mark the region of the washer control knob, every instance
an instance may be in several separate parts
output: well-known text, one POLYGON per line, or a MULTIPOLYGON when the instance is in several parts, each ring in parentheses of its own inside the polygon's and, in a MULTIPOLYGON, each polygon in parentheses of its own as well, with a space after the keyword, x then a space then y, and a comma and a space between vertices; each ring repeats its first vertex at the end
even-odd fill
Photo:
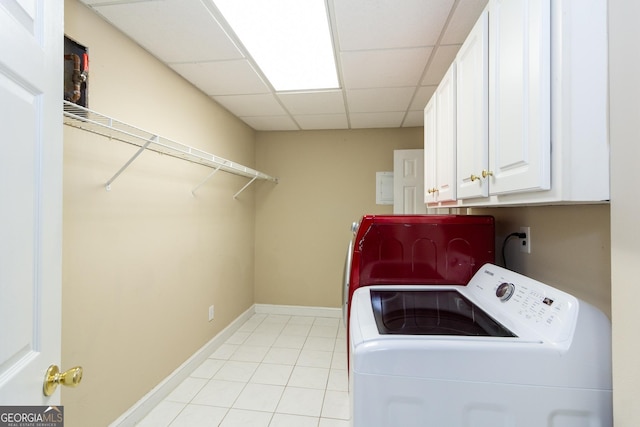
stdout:
POLYGON ((515 286, 511 283, 503 282, 497 287, 496 292, 496 296, 501 300, 499 301, 505 302, 509 300, 512 296, 515 290, 515 286))

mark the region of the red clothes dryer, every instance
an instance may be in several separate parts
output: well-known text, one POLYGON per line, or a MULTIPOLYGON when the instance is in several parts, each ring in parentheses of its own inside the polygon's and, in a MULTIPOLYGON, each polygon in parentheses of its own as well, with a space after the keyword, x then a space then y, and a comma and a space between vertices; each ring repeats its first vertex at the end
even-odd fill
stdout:
POLYGON ((495 263, 495 233, 494 218, 490 216, 468 215, 425 215, 366 215, 351 228, 354 234, 349 246, 344 272, 343 319, 348 327, 350 302, 354 291, 359 287, 375 285, 466 285, 479 268, 486 263, 495 263))

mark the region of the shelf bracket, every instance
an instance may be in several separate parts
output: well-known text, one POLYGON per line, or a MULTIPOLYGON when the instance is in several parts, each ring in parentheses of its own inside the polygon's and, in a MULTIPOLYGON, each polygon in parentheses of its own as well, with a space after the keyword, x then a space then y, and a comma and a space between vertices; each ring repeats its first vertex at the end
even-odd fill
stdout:
POLYGON ((153 142, 158 142, 159 136, 155 135, 138 149, 136 153, 121 167, 119 171, 114 174, 111 179, 108 180, 105 185, 106 190, 109 191, 111 190, 111 185, 120 174, 129 167, 134 160, 153 142))
POLYGON ((235 194, 234 194, 233 198, 235 199, 248 187, 259 177, 256 175, 244 186, 235 194))
POLYGON ((195 196, 195 192, 212 177, 215 173, 219 171, 222 165, 223 164, 220 164, 201 182, 191 191, 192 195, 195 196))

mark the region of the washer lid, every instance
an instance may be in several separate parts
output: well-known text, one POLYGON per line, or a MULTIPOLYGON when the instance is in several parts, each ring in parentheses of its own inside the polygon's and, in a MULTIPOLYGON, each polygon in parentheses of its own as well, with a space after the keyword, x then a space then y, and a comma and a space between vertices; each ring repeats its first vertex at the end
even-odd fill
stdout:
POLYGON ((518 337, 514 333, 499 323, 455 289, 435 290, 408 290, 372 289, 370 293, 374 316, 379 334, 426 335, 485 336, 492 337, 518 337))

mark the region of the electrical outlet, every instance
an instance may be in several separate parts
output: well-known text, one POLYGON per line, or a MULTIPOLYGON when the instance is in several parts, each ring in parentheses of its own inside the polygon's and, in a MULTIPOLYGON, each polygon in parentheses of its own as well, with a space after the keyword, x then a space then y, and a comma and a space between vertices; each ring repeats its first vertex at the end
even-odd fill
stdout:
POLYGON ((208 311, 208 320, 211 321, 214 319, 214 305, 210 305, 208 311))
POLYGON ((531 229, 530 227, 522 226, 519 231, 526 234, 526 238, 521 238, 519 239, 520 247, 520 251, 524 253, 530 254, 531 252, 531 229))

